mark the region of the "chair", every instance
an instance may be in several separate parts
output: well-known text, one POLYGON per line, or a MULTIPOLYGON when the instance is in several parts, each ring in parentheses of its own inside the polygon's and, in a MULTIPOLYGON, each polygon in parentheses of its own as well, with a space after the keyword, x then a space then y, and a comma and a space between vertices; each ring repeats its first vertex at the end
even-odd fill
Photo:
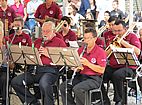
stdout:
POLYGON ((85 92, 85 105, 94 105, 101 101, 101 104, 104 105, 103 98, 102 90, 101 89, 103 81, 103 78, 102 78, 99 88, 95 89, 91 89, 91 90, 85 92), (92 99, 93 92, 94 93, 100 93, 100 99, 99 100, 97 99, 96 98, 94 102, 92 99))

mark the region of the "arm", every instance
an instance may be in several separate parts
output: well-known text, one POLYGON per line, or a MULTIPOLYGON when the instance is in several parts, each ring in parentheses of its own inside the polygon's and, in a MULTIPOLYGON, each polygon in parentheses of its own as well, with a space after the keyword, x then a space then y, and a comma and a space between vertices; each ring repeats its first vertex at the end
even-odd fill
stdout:
POLYGON ((100 73, 104 73, 105 67, 99 66, 101 65, 96 65, 91 63, 85 58, 81 58, 81 63, 86 66, 87 66, 94 71, 100 73))
POLYGON ((23 20, 26 21, 27 17, 26 7, 25 9, 24 7, 24 15, 23 20))
POLYGON ((139 55, 140 53, 140 49, 137 47, 131 44, 130 44, 124 40, 122 40, 121 43, 124 47, 129 48, 134 48, 134 51, 136 55, 139 55))

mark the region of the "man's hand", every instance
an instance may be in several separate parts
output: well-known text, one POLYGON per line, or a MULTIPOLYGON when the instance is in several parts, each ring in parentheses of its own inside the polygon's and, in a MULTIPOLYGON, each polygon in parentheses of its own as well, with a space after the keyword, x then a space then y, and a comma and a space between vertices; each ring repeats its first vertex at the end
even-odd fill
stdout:
POLYGON ((39 49, 39 54, 41 55, 45 55, 47 57, 49 57, 48 50, 48 49, 41 46, 39 49))
POLYGON ((90 63, 86 58, 82 57, 80 59, 81 64, 85 65, 86 66, 90 63))

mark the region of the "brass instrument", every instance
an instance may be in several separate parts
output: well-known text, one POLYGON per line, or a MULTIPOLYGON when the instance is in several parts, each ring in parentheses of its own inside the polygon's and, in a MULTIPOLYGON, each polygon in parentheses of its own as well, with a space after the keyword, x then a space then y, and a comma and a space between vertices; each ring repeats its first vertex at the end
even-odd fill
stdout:
POLYGON ((128 29, 123 36, 119 37, 119 35, 116 35, 116 36, 111 43, 105 50, 107 53, 107 58, 109 58, 112 53, 111 46, 116 47, 121 47, 121 46, 120 42, 132 31, 136 24, 134 21, 129 27, 128 29))
POLYGON ((107 25, 100 27, 97 31, 97 37, 101 37, 99 36, 107 29, 107 25))
POLYGON ((3 23, 4 22, 0 21, 0 39, 1 41, 4 35, 3 28, 3 23))
POLYGON ((5 36, 9 35, 8 30, 8 19, 3 20, 6 21, 3 23, 5 23, 4 27, 5 25, 4 29, 6 30, 4 30, 5 32, 5 36))
POLYGON ((58 32, 61 28, 65 22, 65 21, 66 20, 62 21, 55 27, 55 32, 58 32))

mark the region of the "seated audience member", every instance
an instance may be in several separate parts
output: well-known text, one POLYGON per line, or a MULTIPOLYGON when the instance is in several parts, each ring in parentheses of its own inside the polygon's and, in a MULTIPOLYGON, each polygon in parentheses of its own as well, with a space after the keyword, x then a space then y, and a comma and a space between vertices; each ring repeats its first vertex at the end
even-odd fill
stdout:
POLYGON ((105 11, 104 14, 104 20, 101 20, 99 26, 99 28, 103 26, 108 25, 108 20, 110 17, 110 12, 109 11, 105 11))
POLYGON ((40 105, 40 104, 36 97, 30 92, 29 88, 26 89, 26 93, 25 92, 25 87, 23 83, 23 81, 25 81, 27 86, 28 87, 34 84, 34 83, 38 83, 39 85, 40 91, 43 97, 43 104, 46 105, 54 105, 53 90, 53 86, 57 80, 59 71, 55 65, 52 65, 52 62, 48 54, 48 50, 47 47, 66 47, 66 46, 63 40, 62 40, 57 37, 56 36, 54 32, 55 27, 55 23, 50 21, 43 23, 42 28, 42 38, 37 38, 39 39, 35 40, 35 47, 38 48, 40 57, 42 62, 43 66, 37 66, 37 68, 35 69, 33 68, 28 69, 27 73, 26 71, 27 78, 25 78, 25 73, 19 75, 12 80, 11 84, 15 91, 18 96, 23 104, 25 103, 25 100, 28 103, 26 104, 35 105, 40 105), (27 95, 26 100, 25 99, 25 94, 27 95), (34 72, 35 70, 37 71, 35 72, 34 72), (33 71, 34 73, 33 75, 33 71))
POLYGON ((30 31, 31 29, 31 32, 34 32, 36 24, 37 24, 35 20, 35 16, 34 15, 39 5, 43 3, 41 0, 32 0, 28 2, 27 5, 27 9, 28 19, 27 26, 30 31))

